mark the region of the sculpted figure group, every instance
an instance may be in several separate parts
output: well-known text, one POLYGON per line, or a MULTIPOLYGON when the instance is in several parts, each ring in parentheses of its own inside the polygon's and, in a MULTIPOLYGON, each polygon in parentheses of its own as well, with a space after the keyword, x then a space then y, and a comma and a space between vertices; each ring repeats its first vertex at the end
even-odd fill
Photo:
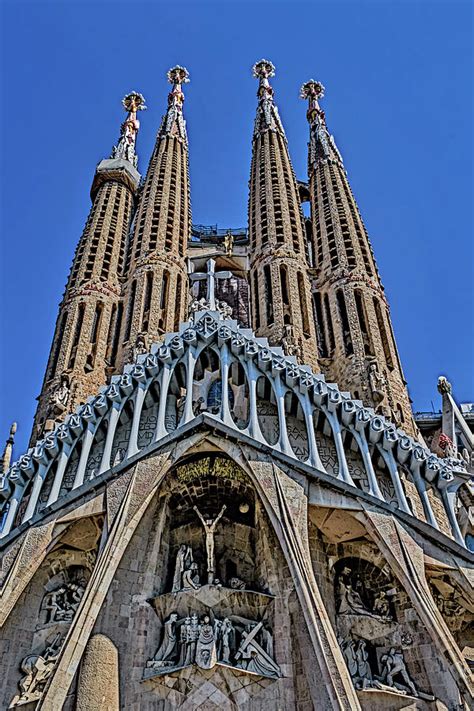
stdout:
POLYGON ((390 610, 390 604, 385 591, 381 590, 377 593, 373 601, 372 605, 369 605, 364 585, 361 579, 357 578, 355 581, 350 568, 344 567, 340 574, 337 587, 337 592, 338 604, 337 611, 339 615, 358 615, 367 616, 386 621, 392 620, 392 616, 390 610))
POLYGON ((10 708, 23 704, 34 701, 40 698, 46 684, 54 669, 59 653, 63 639, 59 632, 48 645, 41 654, 35 654, 25 657, 21 663, 20 667, 23 675, 18 684, 21 693, 13 698, 10 708))
POLYGON ((350 638, 339 641, 349 672, 357 689, 376 688, 382 690, 387 688, 392 691, 427 698, 427 695, 417 690, 407 670, 402 650, 395 647, 391 648, 380 656, 380 674, 375 674, 370 663, 366 640, 357 640, 350 638))
POLYGON ((153 659, 148 662, 147 667, 159 670, 177 669, 194 664, 203 669, 211 669, 217 662, 246 670, 263 676, 274 677, 280 676, 280 669, 273 659, 273 638, 271 632, 260 622, 249 622, 237 617, 213 618, 207 614, 199 618, 196 612, 180 619, 177 613, 172 613, 164 623, 162 641, 153 659))
POLYGON ((58 588, 46 594, 43 600, 42 608, 46 613, 46 618, 45 623, 62 622, 71 622, 73 618, 85 590, 85 587, 81 584, 72 582, 63 584, 58 588))

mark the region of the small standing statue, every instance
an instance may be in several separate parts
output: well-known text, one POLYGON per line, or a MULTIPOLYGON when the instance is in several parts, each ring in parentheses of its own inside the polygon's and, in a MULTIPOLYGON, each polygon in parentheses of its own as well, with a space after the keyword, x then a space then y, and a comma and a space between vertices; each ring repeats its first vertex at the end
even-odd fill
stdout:
POLYGON ((226 254, 230 256, 232 255, 234 240, 232 233, 233 232, 229 229, 226 234, 224 238, 224 246, 226 254))
POLYGON ((380 373, 376 362, 371 362, 368 367, 368 376, 369 384, 376 412, 380 412, 385 403, 387 390, 387 383, 384 375, 380 373))
POLYGON ((163 638, 161 644, 156 653, 153 661, 155 666, 174 666, 177 662, 178 643, 177 634, 177 629, 178 613, 172 613, 164 624, 163 629, 163 638))
POLYGON ((177 552, 172 588, 172 592, 177 592, 181 590, 183 586, 183 575, 186 569, 188 562, 192 562, 192 551, 191 547, 181 543, 177 552))
POLYGON ((205 530, 206 542, 207 564, 208 584, 212 585, 214 581, 215 564, 214 563, 214 535, 217 524, 223 515, 226 508, 224 504, 220 512, 214 520, 210 519, 204 519, 197 506, 193 507, 200 519, 205 530))

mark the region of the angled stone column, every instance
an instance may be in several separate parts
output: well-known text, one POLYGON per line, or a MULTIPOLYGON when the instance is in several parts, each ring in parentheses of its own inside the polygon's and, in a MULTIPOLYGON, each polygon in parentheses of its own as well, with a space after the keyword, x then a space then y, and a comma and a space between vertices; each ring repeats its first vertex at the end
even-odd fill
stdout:
MULTIPOLYGON (((261 497, 274 528, 293 578, 314 651, 331 705, 333 710, 357 711, 361 707, 343 658, 312 569, 307 536, 307 499, 301 487, 271 462, 249 462, 257 482, 261 497)), ((314 704, 319 700, 313 699, 314 704)))
POLYGON ((38 707, 43 711, 62 711, 70 686, 77 670, 94 625, 114 576, 127 547, 135 531, 166 473, 169 454, 165 453, 139 463, 135 466, 129 483, 114 519, 110 526, 110 532, 98 557, 91 577, 75 618, 66 636, 54 674, 38 707))

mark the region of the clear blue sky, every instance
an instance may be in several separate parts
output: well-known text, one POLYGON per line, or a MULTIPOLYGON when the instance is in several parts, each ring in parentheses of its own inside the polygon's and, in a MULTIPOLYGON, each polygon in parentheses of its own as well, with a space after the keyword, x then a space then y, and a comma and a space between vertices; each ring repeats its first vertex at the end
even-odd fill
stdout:
POLYGON ((457 400, 473 401, 473 226, 472 3, 459 1, 297 2, 73 2, 22 2, 2 1, 2 199, 0 447, 12 419, 19 421, 16 456, 26 447, 47 358, 59 303, 75 249, 90 206, 89 190, 96 162, 109 155, 123 117, 120 100, 131 88, 144 93, 149 109, 140 115, 142 127, 138 142, 141 169, 144 173, 167 97, 166 70, 176 62, 187 66, 191 75, 185 106, 190 142, 193 220, 227 227, 246 225, 247 189, 256 86, 249 67, 262 56, 272 60, 277 68, 274 86, 297 176, 305 179, 307 131, 304 102, 298 98, 299 85, 312 76, 327 86, 324 104, 329 125, 342 152, 353 189, 369 231, 391 307, 396 336, 415 409, 438 408, 436 381, 440 372, 451 378, 457 400))

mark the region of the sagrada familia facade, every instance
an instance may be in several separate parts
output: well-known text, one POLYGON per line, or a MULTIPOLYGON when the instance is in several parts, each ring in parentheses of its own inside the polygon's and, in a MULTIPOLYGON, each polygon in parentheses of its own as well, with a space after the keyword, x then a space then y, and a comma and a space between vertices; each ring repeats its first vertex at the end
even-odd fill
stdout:
POLYGON ((91 188, 92 206, 73 261, 59 313, 28 452, 12 461, 13 428, 5 449, 0 487, 0 600, 0 708, 84 711, 217 710, 473 710, 474 623, 472 505, 473 435, 444 378, 438 381, 444 407, 440 422, 422 426, 414 417, 392 329, 390 312, 369 239, 321 105, 324 87, 312 79, 301 87, 309 128, 307 180, 297 181, 274 96, 272 63, 261 59, 252 69, 258 85, 249 186, 248 228, 225 230, 192 224, 183 85, 188 81, 188 70, 177 65, 167 73, 172 87, 145 178, 137 170, 138 111, 145 109, 143 95, 133 92, 122 101, 127 114, 111 156, 98 163, 91 188))

